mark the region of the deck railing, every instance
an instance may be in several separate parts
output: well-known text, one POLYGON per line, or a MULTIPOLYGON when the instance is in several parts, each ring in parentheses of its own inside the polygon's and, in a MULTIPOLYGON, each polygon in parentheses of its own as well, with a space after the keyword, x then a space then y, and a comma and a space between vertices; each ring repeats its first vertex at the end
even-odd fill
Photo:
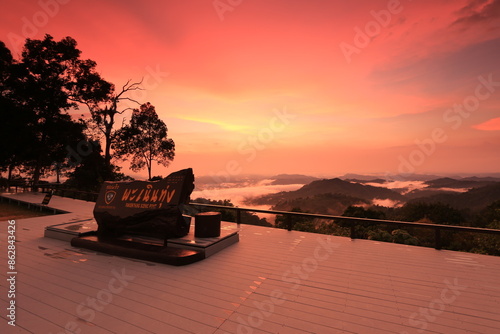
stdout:
MULTIPOLYGON (((434 230, 434 248, 440 250, 442 246, 441 231, 447 231, 463 233, 469 232, 492 235, 500 235, 500 230, 494 229, 472 227, 449 225, 399 221, 376 219, 352 217, 308 213, 268 210, 249 208, 237 207, 191 202, 189 204, 194 207, 202 207, 227 210, 231 210, 236 212, 235 221, 236 224, 241 224, 241 212, 250 212, 271 214, 284 216, 287 223, 287 228, 289 231, 293 230, 293 223, 292 216, 301 217, 330 220, 338 222, 347 222, 350 226, 350 239, 357 239, 356 230, 356 226, 360 224, 391 225, 401 227, 414 227, 434 230)), ((44 191, 50 191, 59 196, 75 198, 90 201, 96 201, 98 193, 73 190, 60 188, 60 186, 51 184, 40 184, 35 187, 44 191)))
POLYGON ((350 235, 351 239, 357 239, 355 228, 358 224, 369 223, 379 225, 394 225, 400 227, 414 227, 430 229, 434 230, 435 240, 435 249, 442 249, 441 236, 441 230, 460 232, 467 232, 480 233, 494 235, 500 235, 500 230, 493 229, 459 226, 451 225, 433 224, 414 222, 410 222, 387 220, 364 218, 340 216, 319 214, 294 212, 270 210, 236 207, 231 207, 219 205, 196 203, 193 202, 189 205, 236 211, 236 223, 241 224, 241 211, 264 213, 279 215, 284 215, 287 222, 287 228, 290 232, 293 228, 293 221, 286 217, 296 216, 337 221, 346 222, 350 225, 350 235))

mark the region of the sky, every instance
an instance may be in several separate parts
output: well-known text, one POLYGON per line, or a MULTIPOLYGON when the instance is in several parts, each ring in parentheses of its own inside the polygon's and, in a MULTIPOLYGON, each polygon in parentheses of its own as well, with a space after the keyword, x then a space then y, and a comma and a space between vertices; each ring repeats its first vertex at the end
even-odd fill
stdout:
MULTIPOLYGON (((97 61, 97 69, 105 79, 120 87, 129 80, 142 81, 144 90, 129 96, 143 102, 151 102, 169 130, 168 135, 176 143, 176 157, 168 168, 153 166, 153 175, 165 175, 179 169, 191 167, 196 175, 210 175, 224 183, 242 174, 263 174, 298 173, 319 176, 335 176, 350 173, 390 174, 431 173, 435 174, 482 173, 500 173, 500 0, 359 0, 172 0, 160 1, 64 0, 10 1, 0 0, 0 39, 19 57, 25 38, 40 39, 50 33, 57 41, 69 35, 76 40, 83 57, 97 61)), ((83 108, 77 114, 88 112, 83 108)))

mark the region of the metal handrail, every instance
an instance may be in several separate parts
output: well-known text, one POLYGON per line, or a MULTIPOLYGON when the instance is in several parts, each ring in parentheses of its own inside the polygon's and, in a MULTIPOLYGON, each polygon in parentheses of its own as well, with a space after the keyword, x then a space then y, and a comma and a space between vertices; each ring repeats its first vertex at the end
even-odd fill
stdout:
MULTIPOLYGON (((249 208, 225 206, 221 205, 190 202, 189 205, 193 206, 222 209, 227 210, 232 210, 236 211, 236 224, 241 224, 241 212, 253 212, 280 215, 284 215, 285 217, 296 216, 329 220, 344 221, 350 223, 350 235, 351 239, 356 239, 355 223, 371 223, 379 225, 393 225, 405 227, 416 227, 421 228, 434 229, 435 237, 435 249, 442 249, 441 236, 441 231, 444 230, 458 232, 465 232, 480 233, 494 235, 500 235, 500 229, 494 229, 471 227, 451 225, 435 224, 376 219, 368 218, 351 217, 330 215, 309 213, 269 210, 249 208)), ((61 188, 52 184, 41 184, 36 186, 43 189, 54 189, 60 191, 64 196, 64 192, 70 192, 84 194, 86 198, 97 198, 98 193, 81 191, 61 188)), ((287 228, 290 232, 293 228, 293 221, 288 219, 287 228)))
MULTIPOLYGON (((469 232, 500 235, 500 230, 483 228, 449 225, 398 221, 377 219, 341 216, 318 214, 270 210, 236 207, 191 202, 190 205, 208 207, 229 210, 233 210, 237 211, 236 220, 237 225, 241 223, 241 217, 240 213, 245 211, 254 212, 286 215, 290 215, 313 218, 351 222, 372 223, 379 225, 390 225, 405 226, 425 228, 434 229, 435 233, 435 249, 442 249, 441 238, 441 230, 446 230, 460 232, 469 232)), ((350 235, 351 239, 356 239, 355 224, 351 224, 350 229, 350 235)), ((289 219, 287 228, 290 232, 293 228, 293 222, 289 219)))

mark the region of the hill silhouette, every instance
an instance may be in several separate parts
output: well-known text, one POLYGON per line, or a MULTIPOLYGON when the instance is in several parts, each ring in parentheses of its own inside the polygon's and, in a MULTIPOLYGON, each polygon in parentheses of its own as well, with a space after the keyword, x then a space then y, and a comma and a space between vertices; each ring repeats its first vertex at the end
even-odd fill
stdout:
POLYGON ((269 184, 273 185, 277 185, 298 184, 306 184, 319 179, 315 177, 299 174, 279 174, 268 178, 274 180, 269 184))
POLYGON ((310 212, 335 214, 339 214, 340 209, 350 205, 369 205, 375 199, 387 199, 402 204, 407 202, 442 203, 457 209, 467 209, 473 211, 478 211, 500 198, 500 182, 495 182, 495 178, 472 178, 464 179, 442 178, 426 181, 427 187, 406 193, 401 189, 397 189, 405 194, 383 187, 384 183, 380 182, 381 186, 375 186, 335 178, 329 179, 316 180, 294 191, 285 191, 256 197, 247 200, 247 204, 266 205, 271 205, 278 210, 289 210, 295 207, 299 207, 310 212))
POLYGON ((487 185, 493 184, 498 181, 493 178, 489 178, 481 179, 483 178, 467 179, 459 179, 459 180, 447 177, 448 178, 441 178, 428 181, 424 182, 431 188, 474 188, 481 187, 487 185))
POLYGON ((474 188, 462 193, 441 193, 410 200, 413 202, 434 203, 439 202, 449 205, 454 208, 459 209, 468 209, 472 211, 478 211, 484 208, 500 198, 500 182, 497 182, 484 186, 474 188))
POLYGON ((304 211, 313 213, 335 215, 342 215, 349 206, 367 206, 371 203, 369 201, 354 197, 340 194, 325 193, 327 194, 317 194, 310 197, 301 197, 290 199, 284 199, 272 206, 271 210, 290 211, 296 208, 299 208, 304 211))
POLYGON ((405 197, 399 193, 383 187, 378 187, 345 181, 338 178, 330 179, 317 180, 305 185, 299 189, 294 191, 281 192, 274 194, 265 195, 254 198, 250 202, 253 204, 260 204, 258 205, 268 204, 275 205, 280 202, 286 200, 290 200, 300 198, 311 198, 317 195, 326 194, 339 194, 352 197, 359 201, 370 201, 375 198, 382 199, 388 199, 396 201, 404 201, 405 197))

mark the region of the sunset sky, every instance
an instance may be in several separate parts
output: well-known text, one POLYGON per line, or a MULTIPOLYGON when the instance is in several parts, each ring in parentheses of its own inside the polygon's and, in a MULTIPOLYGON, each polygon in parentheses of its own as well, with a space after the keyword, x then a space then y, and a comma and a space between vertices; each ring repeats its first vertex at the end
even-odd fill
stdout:
POLYGON ((500 171, 500 0, 404 0, 400 1, 290 0, 191 0, 144 1, 76 0, 1 1, 0 38, 18 56, 25 38, 41 39, 47 33, 57 40, 69 35, 76 40, 83 57, 95 60, 99 71, 105 79, 121 87, 127 80, 138 81, 143 80, 145 91, 131 96, 143 102, 151 102, 169 129, 169 136, 176 142, 176 158, 169 168, 153 167, 153 175, 165 174, 183 168, 192 167, 196 175, 218 175, 221 180, 248 173, 300 173, 326 177, 352 173, 488 173, 500 171))

